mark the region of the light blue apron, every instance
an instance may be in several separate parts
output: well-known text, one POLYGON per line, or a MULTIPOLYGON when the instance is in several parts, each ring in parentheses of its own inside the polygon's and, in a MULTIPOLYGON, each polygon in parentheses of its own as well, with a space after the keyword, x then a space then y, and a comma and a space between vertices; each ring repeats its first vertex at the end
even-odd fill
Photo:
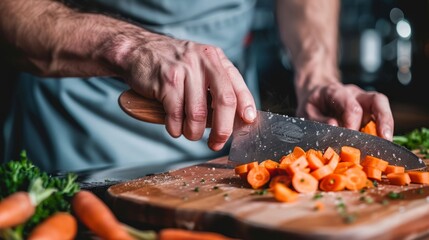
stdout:
MULTIPOLYGON (((5 160, 16 159, 20 150, 25 149, 32 160, 43 169, 49 171, 75 171, 112 165, 147 164, 163 164, 191 160, 204 160, 227 154, 228 148, 221 152, 214 152, 208 149, 207 144, 208 130, 202 140, 193 142, 182 137, 175 139, 168 134, 164 126, 141 122, 130 117, 121 111, 117 103, 119 94, 130 87, 118 80, 104 77, 80 78, 64 78, 60 79, 42 78, 23 73, 18 84, 13 110, 7 120, 5 131, 5 160)), ((130 20, 146 28, 176 37, 214 45, 221 47, 232 61, 241 66, 243 53, 243 41, 250 27, 255 0, 134 0, 108 1, 80 0, 74 2, 84 9, 109 14, 130 20)))

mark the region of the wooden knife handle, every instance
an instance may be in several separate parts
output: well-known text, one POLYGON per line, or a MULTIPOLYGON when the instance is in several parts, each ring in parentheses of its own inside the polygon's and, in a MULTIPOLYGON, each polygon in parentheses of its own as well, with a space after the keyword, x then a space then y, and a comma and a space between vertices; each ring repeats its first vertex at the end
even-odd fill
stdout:
MULTIPOLYGON (((118 102, 122 110, 130 116, 139 120, 151 123, 161 124, 165 124, 165 118, 166 114, 162 104, 158 100, 150 99, 140 95, 133 90, 129 89, 121 93, 119 97, 118 102)), ((212 111, 209 107, 207 122, 205 127, 210 127, 211 125, 212 111)), ((210 105, 208 103, 208 108, 210 105)))

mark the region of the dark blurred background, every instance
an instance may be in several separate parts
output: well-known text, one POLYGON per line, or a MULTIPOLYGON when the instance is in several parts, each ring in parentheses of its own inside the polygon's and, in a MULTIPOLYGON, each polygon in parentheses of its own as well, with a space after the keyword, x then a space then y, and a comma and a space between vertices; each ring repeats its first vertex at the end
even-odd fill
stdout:
MULTIPOLYGON (((341 37, 340 42, 340 61, 343 81, 347 83, 354 83, 366 89, 379 91, 387 95, 390 99, 395 120, 395 134, 402 134, 420 127, 429 127, 429 89, 426 85, 429 68, 429 0, 343 0, 340 24, 341 37)), ((272 11, 273 1, 261 0, 258 4, 254 22, 252 44, 248 49, 248 57, 253 59, 258 66, 259 84, 263 109, 293 115, 296 102, 292 84, 293 72, 284 53, 279 50, 279 43, 276 31, 274 16, 272 11)), ((10 97, 13 93, 13 86, 16 73, 7 62, 0 62, 1 87, 0 92, 0 122, 2 125, 7 109, 11 106, 10 97)), ((3 140, 3 136, 0 140, 1 147, 3 140)), ((8 53, 2 52, 3 56, 8 53)))

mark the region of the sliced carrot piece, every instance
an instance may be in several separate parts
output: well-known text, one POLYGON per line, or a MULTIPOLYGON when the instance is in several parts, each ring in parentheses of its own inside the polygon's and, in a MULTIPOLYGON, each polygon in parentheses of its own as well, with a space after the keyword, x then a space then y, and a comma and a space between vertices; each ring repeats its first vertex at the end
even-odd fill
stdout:
POLYGON ((343 173, 349 168, 356 166, 356 164, 352 162, 339 162, 337 165, 337 166, 334 171, 334 173, 341 173, 339 174, 343 173))
POLYGON ((381 181, 382 173, 383 172, 379 169, 373 167, 365 166, 364 165, 363 170, 366 173, 367 177, 368 178, 379 181, 381 181))
POLYGON ((306 156, 310 169, 314 170, 324 166, 324 163, 323 156, 320 156, 319 152, 317 150, 313 149, 309 149, 306 153, 306 156))
POLYGON ((352 162, 356 164, 360 164, 361 153, 360 149, 354 147, 348 146, 343 146, 342 148, 341 146, 340 155, 341 161, 348 162, 352 162))
POLYGON ((344 173, 347 179, 346 184, 346 188, 350 190, 359 190, 365 187, 367 183, 367 177, 365 172, 359 168, 355 167, 354 167, 347 169, 344 173))
POLYGON ((318 187, 318 180, 308 173, 297 171, 292 178, 292 185, 297 192, 302 193, 311 193, 317 191, 318 187))
POLYGON ((272 189, 276 183, 281 183, 288 187, 291 185, 292 178, 290 176, 286 175, 278 175, 272 178, 271 179, 269 184, 269 188, 272 189))
POLYGON ((290 153, 290 154, 282 156, 279 161, 280 164, 289 164, 291 163, 296 159, 292 153, 290 153))
POLYGON ((326 191, 341 191, 345 189, 346 185, 347 179, 344 175, 338 174, 332 173, 334 174, 331 174, 322 179, 319 186, 321 190, 326 191))
POLYGON ((270 174, 268 170, 265 167, 257 166, 249 170, 247 177, 247 181, 251 186, 254 189, 259 189, 269 182, 270 178, 270 174))
POLYGON ((283 184, 278 182, 273 186, 272 190, 274 197, 277 201, 284 202, 291 202, 295 201, 298 197, 300 195, 283 184))
POLYGON ((327 147, 329 148, 326 148, 323 154, 323 156, 325 159, 326 160, 330 160, 334 154, 337 154, 333 148, 331 147, 327 147))
POLYGON ((327 165, 328 165, 333 169, 335 169, 337 166, 340 160, 340 159, 339 155, 335 153, 330 159, 327 165))
POLYGON ((333 173, 333 169, 328 165, 326 165, 310 173, 315 179, 320 180, 328 175, 333 173))
POLYGON ((295 158, 299 158, 299 157, 304 155, 305 157, 306 153, 301 147, 297 146, 295 146, 292 153, 295 157, 295 158))
POLYGON ((361 132, 372 135, 377 136, 378 136, 376 128, 376 123, 372 120, 371 120, 360 129, 361 132))
POLYGON ((378 169, 382 171, 383 173, 386 169, 388 164, 388 162, 384 160, 373 156, 367 155, 364 159, 361 165, 365 167, 370 167, 378 169))
POLYGON ((372 181, 368 179, 367 178, 366 185, 365 187, 368 188, 374 188, 374 184, 373 181, 372 181))
POLYGON ((404 173, 390 173, 386 175, 387 179, 388 179, 390 184, 397 185, 401 186, 410 184, 411 182, 410 176, 406 173, 402 172, 404 173))
POLYGON ((407 171, 408 174, 410 178, 412 183, 427 184, 429 184, 429 172, 417 171, 407 171))
POLYGON ((305 155, 302 155, 299 157, 286 167, 286 170, 289 175, 293 176, 297 171, 301 171, 307 167, 308 165, 307 159, 306 159, 305 155))
POLYGON ((258 161, 252 161, 254 162, 247 163, 248 167, 248 171, 249 171, 253 168, 259 166, 259 165, 258 161))
POLYGON ((269 172, 271 177, 277 175, 277 169, 279 165, 279 163, 270 159, 267 159, 260 163, 259 165, 265 167, 269 172))
POLYGON ((248 164, 243 164, 239 165, 234 168, 236 176, 237 175, 239 175, 242 180, 247 180, 248 168, 248 164))
POLYGON ((386 175, 390 173, 401 173, 405 172, 405 168, 401 166, 389 165, 388 165, 385 170, 384 172, 386 175))
POLYGON ((278 166, 277 171, 277 175, 288 175, 288 173, 286 169, 287 169, 290 164, 291 163, 280 163, 278 166))

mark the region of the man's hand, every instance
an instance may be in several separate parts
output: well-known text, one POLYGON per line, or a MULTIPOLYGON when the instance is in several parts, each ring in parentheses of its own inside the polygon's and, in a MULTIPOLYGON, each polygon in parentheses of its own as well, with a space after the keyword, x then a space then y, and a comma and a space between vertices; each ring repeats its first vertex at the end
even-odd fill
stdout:
POLYGON ((251 123, 256 118, 256 109, 254 101, 240 73, 227 58, 221 49, 215 47, 153 34, 146 34, 140 38, 135 36, 122 37, 123 41, 112 41, 119 44, 112 49, 127 49, 125 53, 115 53, 123 57, 119 65, 124 66, 125 79, 134 90, 147 97, 154 98, 163 103, 166 114, 166 127, 171 136, 178 137, 183 134, 187 138, 191 140, 197 140, 201 138, 205 129, 208 113, 208 107, 213 108, 212 128, 208 144, 211 149, 220 150, 231 135, 233 128, 233 124, 236 113, 247 123, 251 123), (208 93, 212 96, 211 106, 207 106, 208 93))
POLYGON ((365 123, 374 118, 377 123, 378 130, 378 135, 391 141, 393 137, 392 129, 393 123, 393 118, 388 99, 385 95, 375 92, 365 91, 354 85, 345 85, 338 83, 336 84, 330 84, 316 87, 306 94, 302 93, 304 95, 297 108, 297 116, 299 116, 337 126, 341 126, 352 129, 358 130, 362 127, 361 123, 365 123))
POLYGON ((22 69, 41 75, 65 77, 70 76, 111 76, 123 78, 137 92, 149 98, 154 98, 163 103, 167 114, 166 125, 167 131, 174 137, 182 135, 191 140, 197 140, 201 138, 204 130, 208 111, 207 102, 207 94, 211 94, 213 111, 212 128, 209 138, 209 148, 220 151, 232 133, 234 119, 236 115, 249 124, 256 118, 256 107, 252 96, 239 72, 227 58, 221 50, 215 47, 176 39, 150 32, 132 24, 99 14, 77 12, 58 1, 50 0, 2 0, 0 4, 0 35, 5 43, 15 48, 20 53, 22 69))

